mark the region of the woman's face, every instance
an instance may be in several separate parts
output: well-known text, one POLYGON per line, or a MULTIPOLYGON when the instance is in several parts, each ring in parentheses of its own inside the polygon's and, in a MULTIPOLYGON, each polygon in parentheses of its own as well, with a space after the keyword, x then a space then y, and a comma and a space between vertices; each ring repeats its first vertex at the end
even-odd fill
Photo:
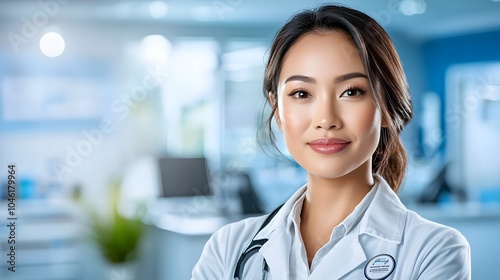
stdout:
POLYGON ((363 64, 355 45, 341 32, 327 32, 317 33, 313 32, 301 36, 288 51, 284 59, 278 85, 278 107, 275 115, 278 126, 283 133, 286 145, 293 158, 312 176, 328 179, 341 177, 354 171, 364 164, 371 173, 371 158, 378 144, 381 126, 381 113, 375 102, 363 64))

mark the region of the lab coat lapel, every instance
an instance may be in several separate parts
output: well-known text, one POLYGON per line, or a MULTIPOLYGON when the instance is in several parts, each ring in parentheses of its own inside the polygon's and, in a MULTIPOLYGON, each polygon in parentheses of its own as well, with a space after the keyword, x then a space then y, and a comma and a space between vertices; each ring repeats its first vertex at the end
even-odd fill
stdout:
POLYGON ((263 246, 260 250, 260 252, 263 256, 267 262, 270 268, 270 272, 272 276, 272 279, 289 279, 289 264, 291 240, 290 234, 288 234, 284 228, 277 228, 270 236, 268 241, 263 246))
POLYGON ((291 245, 291 236, 289 231, 287 228, 287 218, 296 200, 304 193, 306 186, 304 185, 291 196, 272 220, 255 238, 256 239, 266 238, 268 240, 259 251, 263 256, 267 262, 270 268, 270 273, 273 279, 289 279, 289 264, 291 245))
POLYGON ((366 261, 367 258, 361 245, 358 239, 358 231, 353 231, 338 242, 334 247, 329 254, 327 254, 315 270, 314 270, 309 279, 312 280, 339 279, 366 261))

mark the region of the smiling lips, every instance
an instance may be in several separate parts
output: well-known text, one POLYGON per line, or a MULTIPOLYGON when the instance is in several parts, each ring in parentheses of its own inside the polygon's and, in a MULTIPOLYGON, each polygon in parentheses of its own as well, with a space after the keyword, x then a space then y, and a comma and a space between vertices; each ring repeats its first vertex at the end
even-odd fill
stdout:
POLYGON ((308 143, 309 146, 315 151, 321 154, 334 154, 339 152, 345 149, 351 142, 345 140, 333 138, 324 138, 316 140, 315 140, 308 143))

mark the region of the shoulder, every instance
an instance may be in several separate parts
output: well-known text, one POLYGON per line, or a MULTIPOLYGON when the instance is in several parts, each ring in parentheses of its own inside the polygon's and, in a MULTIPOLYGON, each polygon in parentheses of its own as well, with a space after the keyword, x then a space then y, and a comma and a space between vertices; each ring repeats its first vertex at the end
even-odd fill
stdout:
POLYGON ((419 276, 423 279, 470 279, 470 247, 468 242, 464 236, 457 230, 451 227, 430 221, 420 216, 409 209, 403 239, 403 244, 408 250, 408 255, 412 255, 417 266, 419 276))
POLYGON ((376 228, 380 235, 389 237, 398 236, 392 241, 401 240, 405 244, 412 245, 415 250, 416 244, 427 245, 436 245, 437 243, 450 242, 459 245, 468 246, 468 242, 460 232, 450 227, 425 219, 415 212, 406 208, 397 195, 382 177, 377 177, 380 183, 379 187, 371 204, 368 209, 369 218, 366 222, 365 228, 376 228), (385 225, 388 219, 391 221, 392 227, 382 227, 379 225, 385 225))
POLYGON ((457 230, 451 227, 428 220, 422 217, 418 214, 411 210, 407 210, 407 219, 405 229, 406 234, 411 236, 412 239, 423 240, 427 241, 425 243, 434 242, 438 243, 449 242, 455 243, 458 245, 468 246, 468 243, 465 237, 457 230))
POLYGON ((257 232, 257 231, 268 215, 263 215, 261 216, 246 218, 242 220, 228 224, 222 227, 211 236, 209 242, 223 244, 229 244, 232 248, 245 246, 249 241, 257 232))
POLYGON ((205 245, 198 261, 193 270, 192 279, 226 279, 227 273, 233 270, 238 258, 259 228, 261 223, 265 220, 266 216, 258 216, 244 219, 240 221, 228 224, 222 227, 213 234, 205 245))

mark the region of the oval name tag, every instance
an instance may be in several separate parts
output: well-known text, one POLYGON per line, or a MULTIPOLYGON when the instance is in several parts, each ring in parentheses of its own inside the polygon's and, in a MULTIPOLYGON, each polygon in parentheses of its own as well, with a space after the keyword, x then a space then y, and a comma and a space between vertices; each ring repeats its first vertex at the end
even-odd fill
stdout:
POLYGON ((391 255, 385 254, 380 254, 370 259, 365 266, 364 271, 365 277, 370 280, 381 280, 385 279, 394 271, 396 263, 394 259, 391 255))

